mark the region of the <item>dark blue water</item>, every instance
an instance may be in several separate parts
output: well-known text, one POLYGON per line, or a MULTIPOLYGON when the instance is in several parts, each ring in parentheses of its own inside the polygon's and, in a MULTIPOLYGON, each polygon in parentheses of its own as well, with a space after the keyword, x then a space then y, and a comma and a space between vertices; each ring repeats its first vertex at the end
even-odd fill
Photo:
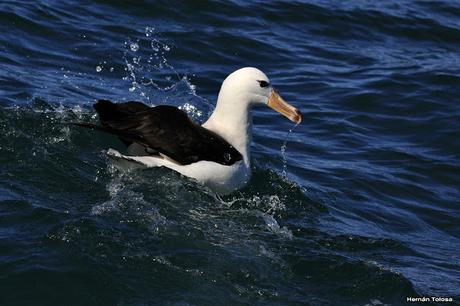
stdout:
POLYGON ((0 305, 366 305, 406 305, 406 297, 441 296, 460 301, 460 7, 459 1, 132 1, 0 1, 0 305), (293 124, 267 108, 254 110, 253 178, 247 188, 223 198, 165 168, 125 173, 115 170, 101 152, 109 147, 123 149, 114 137, 62 124, 71 121, 98 122, 91 105, 100 97, 121 101, 137 99, 153 105, 170 104, 181 107, 201 123, 211 113, 222 79, 239 67, 254 66, 265 71, 284 98, 304 112, 303 122, 290 133, 284 157, 281 148, 293 124))

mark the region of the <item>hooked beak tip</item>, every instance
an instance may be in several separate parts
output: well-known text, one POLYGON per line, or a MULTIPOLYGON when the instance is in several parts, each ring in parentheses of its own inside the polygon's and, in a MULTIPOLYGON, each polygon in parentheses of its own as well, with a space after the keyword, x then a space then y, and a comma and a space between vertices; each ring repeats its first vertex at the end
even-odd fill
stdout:
POLYGON ((296 108, 288 103, 274 90, 273 90, 268 102, 268 106, 280 113, 290 120, 296 123, 296 124, 300 124, 302 120, 302 113, 296 108))
POLYGON ((295 115, 293 116, 292 121, 296 123, 296 124, 300 124, 302 120, 302 114, 297 108, 295 111, 295 115))

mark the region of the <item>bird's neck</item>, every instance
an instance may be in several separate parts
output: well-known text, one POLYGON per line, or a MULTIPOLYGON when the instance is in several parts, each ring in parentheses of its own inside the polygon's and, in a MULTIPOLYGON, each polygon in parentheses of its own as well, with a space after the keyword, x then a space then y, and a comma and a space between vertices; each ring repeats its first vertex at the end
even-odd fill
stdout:
POLYGON ((237 150, 243 155, 244 162, 249 166, 250 160, 250 147, 252 139, 252 117, 249 104, 242 104, 236 105, 231 103, 222 103, 220 96, 218 102, 214 111, 208 120, 202 126, 220 135, 237 150), (243 107, 237 107, 243 105, 243 107))

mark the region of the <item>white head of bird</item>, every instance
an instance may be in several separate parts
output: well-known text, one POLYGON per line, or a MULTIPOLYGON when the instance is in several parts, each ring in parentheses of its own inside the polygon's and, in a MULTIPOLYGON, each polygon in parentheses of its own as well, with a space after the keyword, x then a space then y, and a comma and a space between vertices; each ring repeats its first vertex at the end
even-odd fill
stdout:
POLYGON ((251 106, 259 104, 264 104, 269 106, 282 114, 292 121, 300 124, 301 118, 301 113, 295 108, 282 99, 272 86, 268 77, 263 72, 256 68, 250 67, 246 67, 235 71, 226 78, 222 84, 219 94, 215 111, 219 113, 226 113, 227 116, 233 116, 247 112, 251 106))
POLYGON ((203 126, 220 134, 244 156, 246 161, 249 157, 249 149, 252 133, 252 124, 251 107, 254 105, 267 105, 297 124, 301 123, 301 115, 300 111, 285 101, 276 91, 272 86, 269 79, 263 72, 256 68, 250 67, 246 67, 235 71, 228 76, 222 84, 218 97, 216 107, 212 115, 203 126))

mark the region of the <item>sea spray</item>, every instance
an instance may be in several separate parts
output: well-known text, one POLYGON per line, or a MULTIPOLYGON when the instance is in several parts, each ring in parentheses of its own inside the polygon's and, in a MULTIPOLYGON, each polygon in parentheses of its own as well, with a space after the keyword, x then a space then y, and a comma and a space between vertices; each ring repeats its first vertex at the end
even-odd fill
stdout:
POLYGON ((285 139, 282 146, 281 147, 280 152, 281 150, 282 160, 282 176, 283 178, 287 178, 287 163, 286 150, 288 141, 290 136, 292 132, 297 126, 299 124, 295 124, 288 132, 286 135, 285 139))

